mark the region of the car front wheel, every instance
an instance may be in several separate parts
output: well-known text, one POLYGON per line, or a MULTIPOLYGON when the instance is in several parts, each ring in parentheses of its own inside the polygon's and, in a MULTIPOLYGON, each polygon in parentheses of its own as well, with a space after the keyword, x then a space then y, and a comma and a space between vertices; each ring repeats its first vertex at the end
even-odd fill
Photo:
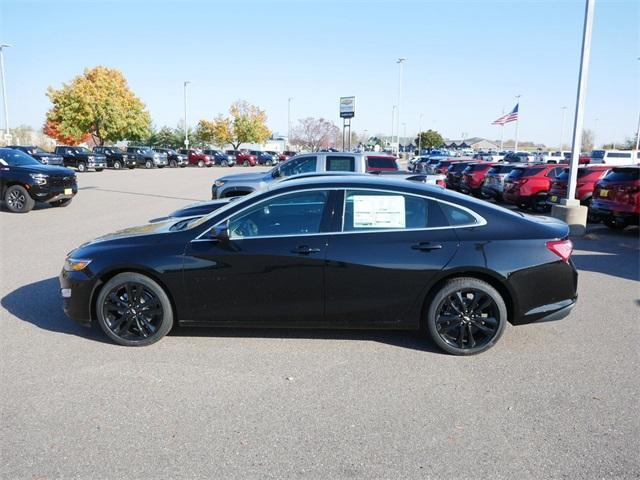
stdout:
POLYGON ((125 346, 144 346, 157 342, 169 332, 173 325, 173 313, 170 301, 165 291, 152 279, 142 274, 131 272, 126 272, 115 276, 105 283, 98 296, 96 303, 96 315, 99 325, 108 337, 118 344, 125 346))
POLYGON ((203 160, 199 160, 197 163, 197 165, 199 168, 203 168, 205 165, 204 161, 203 160))
POLYGON ((116 160, 116 161, 113 162, 113 168, 117 170, 120 170, 122 166, 120 162, 116 160))
POLYGON ((492 347, 498 340, 504 331, 507 320, 507 311, 505 303, 499 292, 489 284, 479 279, 467 277, 452 279, 446 282, 432 299, 427 310, 427 326, 431 337, 436 344, 446 352, 456 355, 470 355, 482 352, 492 347))
POLYGON ((153 163, 150 161, 148 159, 145 163, 145 168, 148 169, 149 169, 153 168, 153 163))
POLYGON ((80 172, 85 172, 87 170, 86 165, 84 162, 79 162, 77 166, 77 170, 80 172))
POLYGON ((246 159, 243 163, 244 168, 245 167, 249 167, 250 166, 250 162, 247 160, 246 159))
POLYGON ((15 185, 8 187, 5 193, 4 199, 8 209, 12 212, 17 213, 26 213, 33 209, 35 205, 35 200, 33 200, 25 188, 20 185, 15 185))

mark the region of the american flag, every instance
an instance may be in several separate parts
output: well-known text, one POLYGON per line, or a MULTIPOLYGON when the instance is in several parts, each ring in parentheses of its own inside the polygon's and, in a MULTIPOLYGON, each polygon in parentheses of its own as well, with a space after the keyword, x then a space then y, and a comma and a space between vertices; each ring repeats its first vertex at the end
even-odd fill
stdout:
POLYGON ((492 125, 503 125, 517 120, 518 118, 518 110, 519 104, 516 104, 516 105, 511 112, 507 114, 500 117, 493 122, 492 121, 492 125))

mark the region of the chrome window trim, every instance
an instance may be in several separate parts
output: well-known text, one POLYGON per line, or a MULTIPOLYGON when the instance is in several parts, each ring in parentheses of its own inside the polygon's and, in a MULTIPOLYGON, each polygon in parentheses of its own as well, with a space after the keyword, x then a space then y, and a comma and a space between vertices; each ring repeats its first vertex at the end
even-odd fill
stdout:
MULTIPOLYGON (((234 241, 255 239, 274 238, 305 237, 309 236, 362 234, 381 233, 425 231, 480 227, 487 225, 488 223, 486 219, 467 207, 444 200, 425 195, 408 192, 400 192, 396 190, 377 188, 355 187, 337 187, 304 189, 285 192, 269 197, 269 200, 277 198, 288 194, 315 191, 343 191, 343 208, 341 226, 341 231, 279 235, 269 235, 235 238, 229 237, 234 241), (344 219, 346 196, 347 190, 371 191, 407 195, 442 203, 461 209, 472 215, 477 221, 477 223, 436 227, 431 227, 404 229, 388 229, 353 231, 344 231, 344 219)), ((207 232, 216 227, 228 222, 230 218, 252 207, 254 205, 248 205, 240 210, 224 218, 219 222, 205 230, 192 241, 211 241, 210 239, 202 238, 207 232)))

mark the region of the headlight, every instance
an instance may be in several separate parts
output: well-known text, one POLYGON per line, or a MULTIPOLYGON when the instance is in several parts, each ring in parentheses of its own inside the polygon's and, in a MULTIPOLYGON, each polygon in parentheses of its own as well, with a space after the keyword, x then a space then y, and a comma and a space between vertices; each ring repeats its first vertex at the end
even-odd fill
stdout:
POLYGON ((227 183, 226 181, 222 180, 216 180, 215 182, 215 186, 218 187, 220 187, 227 183))
POLYGON ((69 272, 74 271, 78 271, 82 270, 90 264, 91 260, 86 259, 82 259, 66 258, 64 266, 64 270, 69 272))
POLYGON ((39 173, 32 173, 30 175, 37 185, 44 185, 47 183, 48 175, 39 173))
POLYGON ((158 154, 154 154, 153 157, 154 159, 158 159, 160 158, 158 154))
POLYGON ((95 157, 93 156, 88 156, 88 161, 94 161, 95 159, 95 157))

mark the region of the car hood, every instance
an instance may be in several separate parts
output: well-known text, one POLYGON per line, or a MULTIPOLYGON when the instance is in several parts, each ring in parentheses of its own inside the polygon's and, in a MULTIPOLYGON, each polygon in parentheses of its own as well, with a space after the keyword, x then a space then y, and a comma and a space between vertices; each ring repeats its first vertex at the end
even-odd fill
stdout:
POLYGON ((224 176, 217 180, 228 182, 249 182, 268 181, 272 180, 270 173, 259 172, 257 173, 243 173, 224 176))
POLYGON ((31 165, 27 166, 15 167, 18 168, 22 171, 28 173, 40 173, 50 175, 68 175, 72 176, 75 175, 74 171, 70 169, 62 167, 57 166, 45 165, 31 165))

